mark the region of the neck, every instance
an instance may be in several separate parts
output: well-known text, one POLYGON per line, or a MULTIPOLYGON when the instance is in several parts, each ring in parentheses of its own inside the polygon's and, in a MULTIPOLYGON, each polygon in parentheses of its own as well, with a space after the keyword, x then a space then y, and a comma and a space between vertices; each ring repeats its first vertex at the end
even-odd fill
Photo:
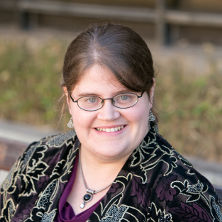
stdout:
POLYGON ((110 161, 102 160, 87 152, 86 153, 84 149, 80 148, 79 162, 81 165, 82 171, 84 177, 88 188, 95 190, 99 190, 107 186, 113 182, 116 177, 123 166, 126 160, 112 161, 110 161))
POLYGON ((82 162, 82 165, 84 165, 86 164, 88 169, 88 166, 95 168, 99 168, 103 167, 108 168, 122 168, 122 167, 128 158, 128 156, 126 157, 121 157, 117 159, 115 158, 104 158, 100 156, 98 155, 100 154, 91 153, 87 150, 83 149, 85 148, 80 148, 80 158, 82 162))

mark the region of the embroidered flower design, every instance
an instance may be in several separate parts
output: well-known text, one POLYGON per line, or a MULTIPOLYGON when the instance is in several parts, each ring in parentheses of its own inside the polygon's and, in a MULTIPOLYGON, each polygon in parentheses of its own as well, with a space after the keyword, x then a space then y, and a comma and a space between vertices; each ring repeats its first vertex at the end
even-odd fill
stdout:
POLYGON ((165 213, 167 212, 164 210, 162 210, 156 206, 156 204, 152 202, 150 207, 149 208, 149 217, 148 221, 153 222, 153 221, 164 222, 173 222, 172 217, 173 216, 169 213, 165 213))
MULTIPOLYGON (((204 199, 206 199, 206 196, 205 198, 204 194, 208 189, 208 187, 199 181, 195 184, 190 185, 188 180, 186 180, 182 183, 181 181, 176 181, 172 182, 171 188, 177 188, 181 194, 188 196, 187 202, 193 202, 198 200, 202 197, 204 199)), ((205 201, 209 202, 207 200, 205 201)))
POLYGON ((222 222, 222 212, 219 206, 220 205, 217 205, 214 197, 212 196, 210 196, 210 201, 213 211, 215 211, 215 213, 217 216, 220 222, 221 220, 222 222))
POLYGON ((198 193, 204 192, 203 191, 203 184, 198 181, 198 183, 193 185, 188 185, 187 188, 187 192, 191 193, 195 193, 193 194, 198 193))
POLYGON ((112 205, 108 211, 106 212, 105 217, 100 221, 103 222, 119 222, 123 217, 128 208, 127 206, 122 206, 118 207, 117 205, 112 205))
POLYGON ((47 145, 54 147, 59 147, 63 145, 65 143, 67 143, 67 141, 74 138, 75 137, 75 133, 74 130, 71 130, 65 133, 54 136, 52 138, 51 137, 47 143, 47 145))
POLYGON ((42 218, 41 221, 42 222, 52 222, 56 214, 56 210, 54 210, 49 213, 45 213, 42 218))
POLYGON ((29 196, 33 193, 36 192, 36 187, 37 181, 39 181, 41 177, 45 175, 45 171, 47 170, 48 166, 45 162, 42 161, 43 156, 46 148, 42 147, 36 147, 37 150, 35 154, 32 158, 32 159, 33 160, 28 162, 26 167, 21 170, 23 171, 20 172, 22 187, 23 185, 24 190, 22 194, 24 196, 29 196))
POLYGON ((10 222, 11 220, 11 218, 15 211, 15 206, 12 200, 10 198, 5 205, 6 206, 2 209, 0 209, 1 210, 0 215, 5 215, 5 219, 4 221, 1 217, 0 220, 1 221, 10 222))

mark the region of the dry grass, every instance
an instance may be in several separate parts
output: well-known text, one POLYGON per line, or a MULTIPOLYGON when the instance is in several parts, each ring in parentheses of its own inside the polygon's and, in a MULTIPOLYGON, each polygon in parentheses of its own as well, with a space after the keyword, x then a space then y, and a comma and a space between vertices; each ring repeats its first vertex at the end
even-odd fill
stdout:
POLYGON ((163 75, 159 74, 157 82, 157 86, 156 98, 158 111, 160 118, 160 131, 178 150, 187 155, 192 155, 211 160, 222 161, 222 112, 222 102, 221 97, 222 93, 222 89, 221 85, 222 77, 221 73, 214 72, 203 75, 193 75, 191 74, 187 75, 178 69, 172 69, 171 74, 163 75))

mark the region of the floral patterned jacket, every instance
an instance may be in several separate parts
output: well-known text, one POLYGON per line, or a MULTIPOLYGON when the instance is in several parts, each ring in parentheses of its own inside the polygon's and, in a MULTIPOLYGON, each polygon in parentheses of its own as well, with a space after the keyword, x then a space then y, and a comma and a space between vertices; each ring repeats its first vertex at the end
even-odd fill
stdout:
MULTIPOLYGON (((222 216, 220 202, 212 186, 207 179, 195 170, 190 163, 174 150, 170 144, 165 140, 152 127, 142 142, 133 152, 121 170, 107 193, 99 205, 87 221, 92 222, 100 221, 101 222, 146 222, 150 221, 155 222, 173 222, 177 221, 184 222, 222 222, 222 216)), ((43 139, 38 142, 32 143, 14 165, 0 190, 0 222, 10 221, 15 222, 53 222, 56 216, 58 209, 58 203, 65 186, 69 179, 79 146, 79 141, 72 131, 67 133, 49 137, 43 139)))

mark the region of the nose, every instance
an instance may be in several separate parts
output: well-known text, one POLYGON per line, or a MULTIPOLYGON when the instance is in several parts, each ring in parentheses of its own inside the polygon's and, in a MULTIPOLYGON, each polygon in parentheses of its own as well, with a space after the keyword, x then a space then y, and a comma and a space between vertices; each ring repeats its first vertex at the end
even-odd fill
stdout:
POLYGON ((105 100, 102 108, 98 110, 98 113, 97 118, 103 120, 114 120, 118 118, 119 118, 120 114, 116 107, 115 108, 112 104, 112 101, 110 100, 105 100))

